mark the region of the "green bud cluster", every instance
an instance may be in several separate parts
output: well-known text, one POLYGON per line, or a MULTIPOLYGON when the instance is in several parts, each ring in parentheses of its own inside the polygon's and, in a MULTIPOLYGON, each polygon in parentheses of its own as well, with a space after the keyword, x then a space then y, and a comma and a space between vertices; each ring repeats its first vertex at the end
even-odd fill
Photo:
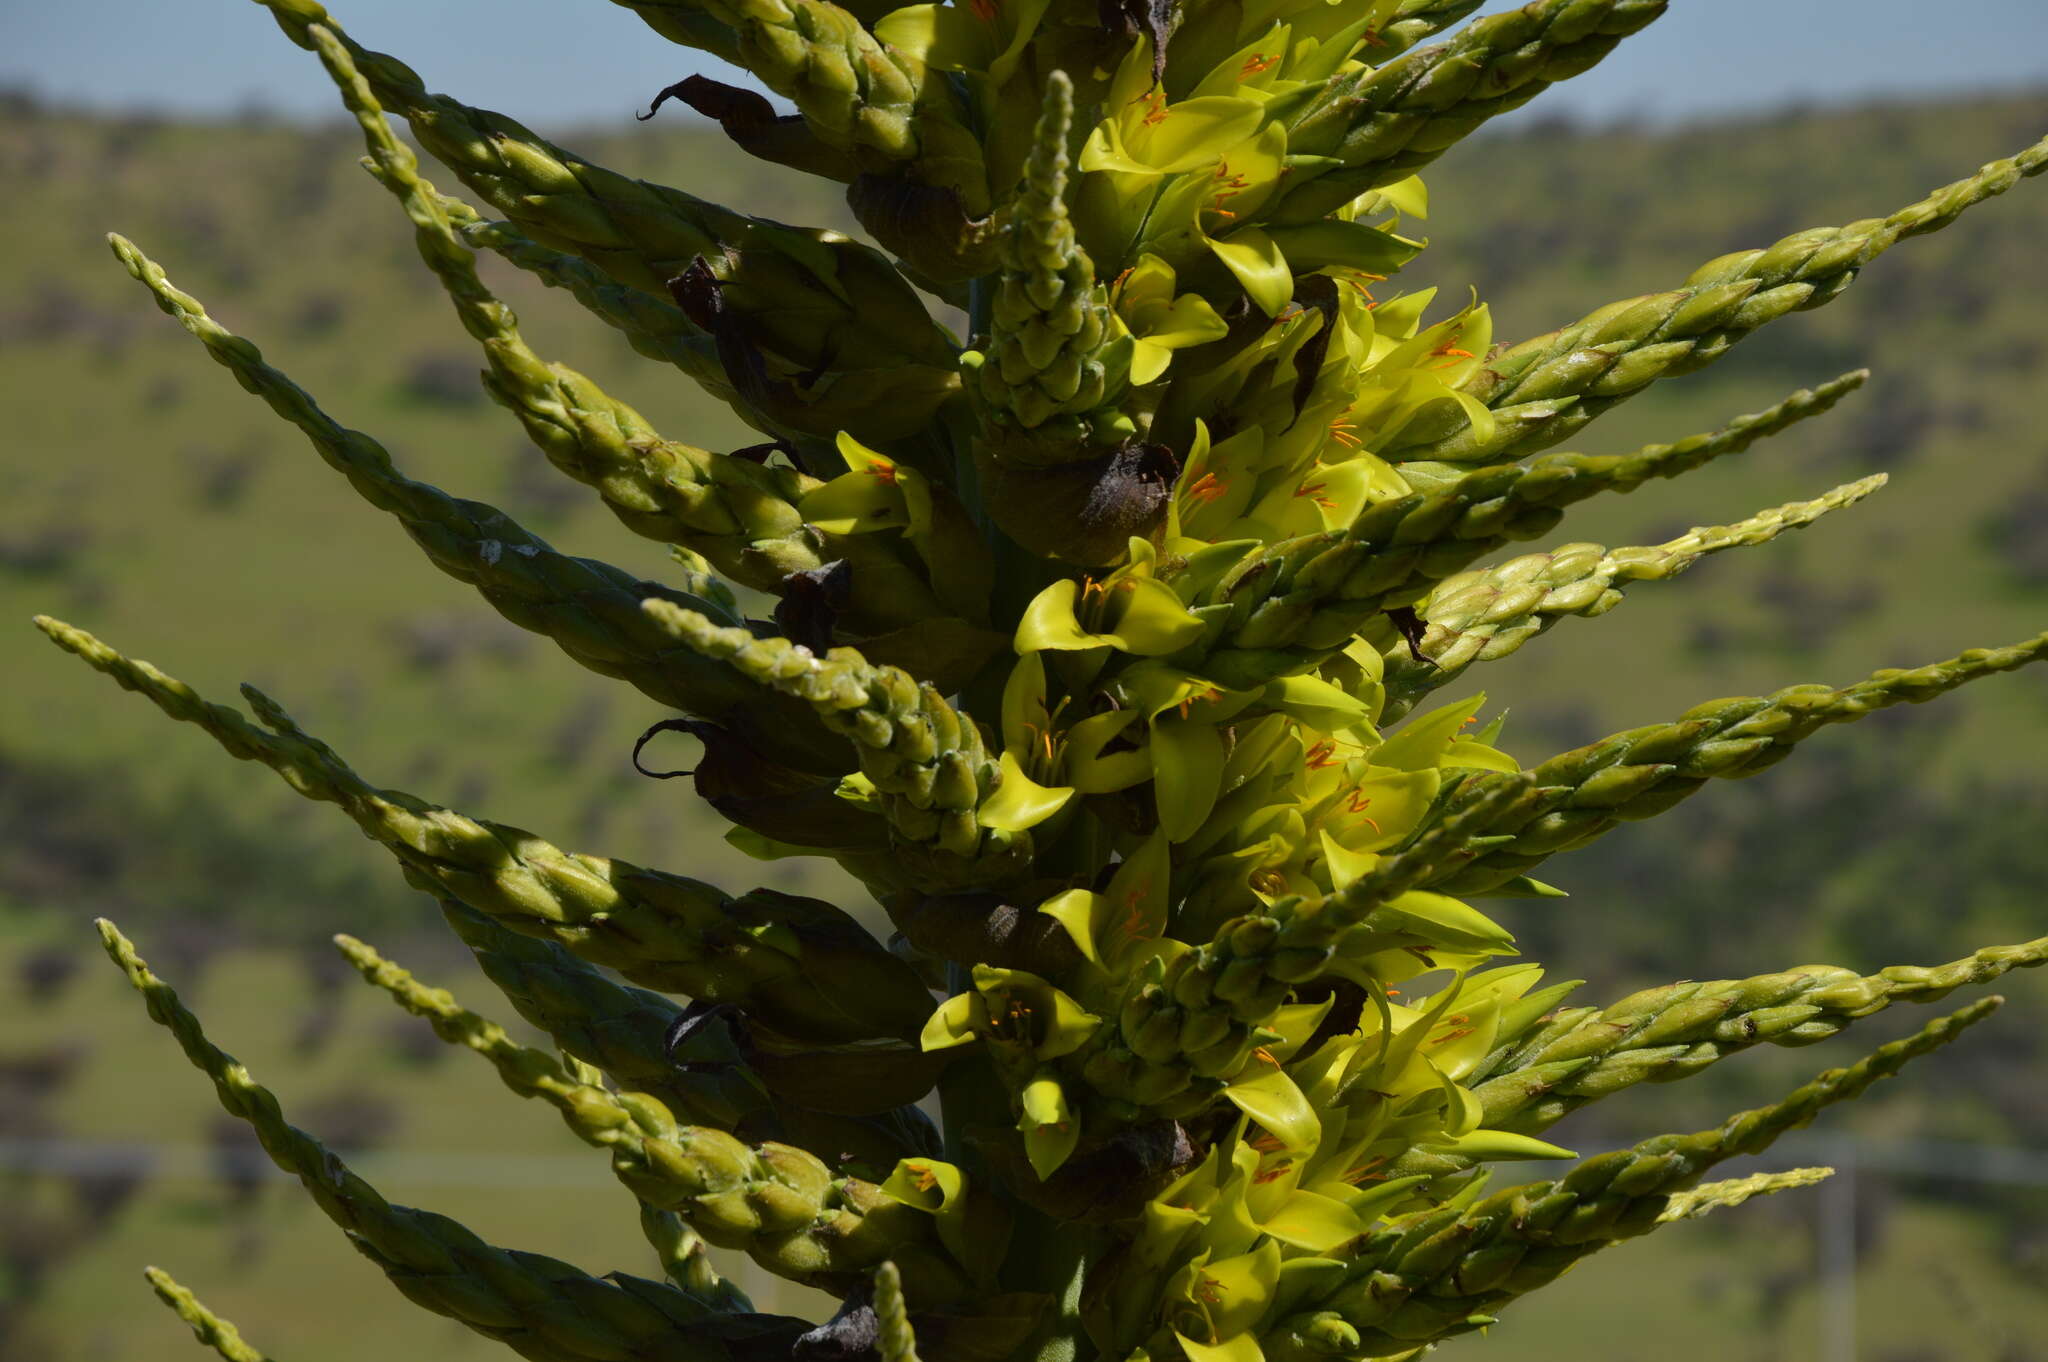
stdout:
MULTIPOLYGON (((1039 430, 1059 416, 1081 416, 1098 409, 1105 401, 1109 376, 1100 353, 1111 335, 1106 295, 1087 253, 1078 245, 1065 203, 1069 168, 1068 145, 1073 109, 1072 83, 1057 72, 1047 83, 1046 105, 1038 123, 1021 190, 1012 208, 1005 265, 990 302, 992 346, 971 368, 981 401, 1025 430, 1039 430)), ((1069 422, 1058 431, 1066 436, 1063 458, 1088 448, 1076 423, 1069 422)))
MULTIPOLYGON (((1539 454, 1649 384, 1702 368, 1758 327, 1829 301, 1881 254, 2048 168, 2046 141, 1894 213, 1712 260, 1677 289, 1611 304, 1554 333, 1500 346, 1479 300, 1447 312, 1407 281, 1425 166, 1483 123, 1591 66, 1665 10, 1665 0, 1543 0, 1463 26, 1478 0, 1279 0, 1260 6, 857 0, 620 0, 659 37, 743 66, 797 112, 698 76, 672 89, 750 154, 838 181, 875 242, 769 221, 603 168, 355 43, 315 0, 260 0, 293 42, 317 54, 485 368, 484 387, 552 463, 636 533, 674 546, 665 582, 558 552, 500 511, 405 477, 379 442, 340 423, 120 236, 114 253, 157 304, 445 572, 594 672, 626 682, 704 744, 694 786, 754 857, 828 856, 867 888, 895 931, 872 933, 843 906, 627 864, 369 782, 254 689, 254 721, 66 623, 37 621, 59 647, 355 823, 431 899, 509 1004, 560 1051, 532 1048, 351 938, 337 940, 364 977, 608 1157, 664 1280, 585 1272, 388 1202, 282 1113, 109 925, 105 945, 222 1101, 409 1299, 542 1362, 766 1362, 831 1353, 902 1362, 1347 1362, 1412 1355, 1479 1326, 1598 1247, 1825 1177, 1826 1169, 1701 1182, 1989 1015, 1989 998, 1721 1127, 1586 1160, 1562 1177, 1485 1192, 1491 1164, 1569 1155, 1538 1136, 1600 1096, 1690 1075, 1754 1046, 1815 1043, 1897 1002, 1926 1002, 2048 960, 2048 937, 1928 968, 1811 966, 1576 1007, 1467 896, 1557 896, 1531 869, 1721 779, 1754 775, 1824 728, 2044 659, 2048 636, 1864 680, 1723 700, 1523 766, 1478 695, 1420 703, 1571 616, 1593 618, 1711 553, 1761 545, 1880 490, 1883 474, 1647 547, 1570 543, 1489 559, 1554 529, 1573 503, 1687 473, 1827 411, 1866 381, 1858 370, 1704 433, 1619 455, 1539 454), (646 356, 712 394, 771 443, 729 452, 662 435, 631 404, 536 350, 476 268, 484 250, 566 292, 646 356), (730 1252, 844 1302, 824 1325, 759 1312, 718 1268, 730 1252), (478 204, 429 184, 387 110, 478 204), (742 587, 773 599, 772 619, 747 618, 742 587)), ((227 1362, 261 1357, 187 1291, 152 1269, 156 1291, 227 1362)))

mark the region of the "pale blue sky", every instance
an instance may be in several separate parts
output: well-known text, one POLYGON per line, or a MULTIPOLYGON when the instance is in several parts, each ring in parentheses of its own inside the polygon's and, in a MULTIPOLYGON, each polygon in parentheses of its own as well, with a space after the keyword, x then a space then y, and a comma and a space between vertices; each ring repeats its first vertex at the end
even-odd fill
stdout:
MULTIPOLYGON (((1801 99, 1831 101, 1871 95, 2048 86, 2048 0, 1674 0, 1670 13, 1591 73, 1544 95, 1536 107, 1602 118, 1634 109, 1674 118, 1767 107, 1801 99)), ((288 45, 262 10, 246 0, 0 0, 0 85, 29 88, 67 103, 222 114, 255 102, 291 114, 318 115, 333 109, 333 98, 312 57, 288 45)), ((652 34, 628 11, 605 0, 335 0, 330 8, 361 42, 403 56, 438 90, 548 126, 624 119, 661 86, 713 64, 652 34)))

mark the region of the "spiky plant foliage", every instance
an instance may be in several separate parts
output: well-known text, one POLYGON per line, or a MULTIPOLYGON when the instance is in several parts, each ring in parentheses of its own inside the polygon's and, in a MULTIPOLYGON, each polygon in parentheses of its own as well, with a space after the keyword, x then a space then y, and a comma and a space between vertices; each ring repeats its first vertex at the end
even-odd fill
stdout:
MULTIPOLYGON (((114 250, 155 301, 445 570, 586 666, 634 685, 703 743, 695 786, 756 856, 830 856, 867 886, 896 929, 885 944, 840 906, 606 860, 370 782, 254 690, 255 722, 64 623, 41 621, 61 647, 355 821, 441 909, 518 1012, 560 1047, 537 1051, 350 937, 339 941, 363 975, 599 1147, 637 1200, 662 1279, 591 1275, 387 1201, 285 1117, 109 925, 108 947, 227 1105, 410 1299, 540 1359, 1276 1362, 1416 1356, 1614 1242, 1825 1173, 1701 1180, 1986 1016, 1987 999, 1721 1127, 1590 1159, 1559 1178, 1491 1190, 1492 1164, 1567 1156, 1542 1136, 1573 1109, 1638 1082, 1682 1078, 1749 1046, 1822 1040, 1894 1002, 1926 1002, 2048 958, 2048 937, 1934 968, 1809 966, 1574 1007, 1471 897, 1551 895, 1549 858, 1784 757, 1817 729, 2040 659, 2048 637, 1858 681, 1720 701, 1523 767, 1471 692, 1424 710, 1431 691, 1710 552, 1762 543, 1877 491, 1883 475, 1656 546, 1498 552, 1551 532, 1570 503, 1684 473, 1828 409, 1864 381, 1851 373, 1712 431, 1614 457, 1544 452, 1650 383, 1704 367, 1757 327, 1833 298, 1866 262, 2048 165, 2046 141, 1894 213, 1714 259, 1669 291, 1610 304, 1547 336, 1497 345, 1485 307, 1406 286, 1427 161, 1658 18, 1664 0, 1545 0, 1466 24, 1473 0, 885 4, 800 0, 621 0, 662 37, 744 64, 798 112, 698 77, 672 89, 754 154, 840 180, 875 244, 766 221, 600 168, 362 48, 313 0, 263 0, 290 39, 319 56, 485 364, 484 383, 556 465, 677 558, 666 584, 560 553, 495 509, 410 480, 372 437, 340 424, 124 239, 114 250), (541 358, 475 270, 485 249, 543 277, 732 407, 766 443, 722 453, 665 436, 582 374, 541 358), (731 1252, 846 1302, 823 1324, 758 1313, 714 1265, 731 1252), (386 117, 397 114, 482 206, 430 186, 386 117), (745 616, 735 586, 779 597, 769 621, 745 616), (933 299, 965 309, 964 337, 934 319, 933 299)), ((257 1355, 166 1277, 155 1285, 224 1357, 257 1355)))

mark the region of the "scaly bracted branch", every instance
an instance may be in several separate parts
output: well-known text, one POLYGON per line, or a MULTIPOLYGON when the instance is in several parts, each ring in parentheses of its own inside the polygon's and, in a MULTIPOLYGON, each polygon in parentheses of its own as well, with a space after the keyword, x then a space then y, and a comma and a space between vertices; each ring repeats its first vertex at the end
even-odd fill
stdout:
POLYGON ((1861 269, 1902 239, 1941 229, 1975 205, 2048 168, 2048 138, 2012 158, 1996 161, 1888 217, 1795 233, 1764 249, 1732 253, 1702 265, 1679 290, 1611 303, 1567 328, 1520 343, 1490 357, 1464 389, 1494 411, 1495 431, 1482 439, 1459 410, 1445 403, 1438 419, 1419 419, 1379 454, 1396 461, 1432 460, 1463 464, 1507 462, 1550 447, 1653 382, 1703 369, 1752 331, 1793 311, 1819 307, 1846 289, 1861 269))
POLYGON ((1392 18, 1374 34, 1367 38, 1363 57, 1383 63, 1453 26, 1481 7, 1485 0, 1402 0, 1392 18))
POLYGON ((643 1234, 661 1262, 664 1275, 677 1288, 705 1300, 720 1310, 752 1311, 751 1301, 737 1285, 719 1275, 710 1260, 709 1243, 674 1212, 656 1207, 640 1202, 640 1219, 643 1234))
POLYGON ((874 1276, 875 1308, 877 1323, 876 1346, 883 1362, 920 1362, 913 1332, 908 1316, 900 1272, 894 1262, 884 1262, 876 1270, 874 1276))
POLYGON ((838 368, 869 370, 920 364, 951 370, 952 343, 881 253, 830 231, 798 229, 732 212, 675 189, 621 176, 551 144, 511 119, 429 92, 417 74, 396 59, 358 46, 316 0, 260 0, 294 42, 313 51, 312 27, 322 26, 337 36, 383 107, 404 117, 424 147, 483 199, 542 243, 579 254, 622 283, 658 296, 695 261, 703 260, 724 288, 727 302, 746 317, 762 345, 802 373, 838 368))
POLYGON ((1382 1357, 1491 1323, 1493 1311, 1553 1279, 1588 1253, 1655 1228, 1674 1197, 1692 1189, 1706 1172, 1729 1158, 1763 1152, 1783 1133, 1808 1123, 1823 1108, 1854 1097, 1988 1016, 2003 1001, 1993 996, 1930 1024, 1915 1035, 1880 1048, 1852 1067, 1827 1071, 1777 1104, 1739 1114, 1711 1131, 1655 1137, 1632 1148, 1587 1160, 1560 1179, 1502 1190, 1466 1210, 1455 1207, 1390 1222, 1370 1236, 1335 1285, 1316 1291, 1303 1310, 1281 1323, 1265 1355, 1298 1362, 1325 1357, 1382 1357))
MULTIPOLYGON (((1505 808, 1487 831, 1513 839, 1489 847, 1434 886, 1447 893, 1479 893, 1505 883, 1557 853, 1586 843, 1622 821, 1646 818, 1670 808, 1712 779, 1749 776, 1788 756, 1797 743, 1826 725, 1849 722, 1899 703, 1921 703, 1974 680, 2036 662, 2048 655, 2048 632, 2004 648, 1969 650, 1950 660, 1909 670, 1886 669, 1848 687, 1794 686, 1769 696, 1718 700, 1693 708, 1673 723, 1630 730, 1549 759, 1528 772, 1537 788, 1505 808)), ((1459 797, 1476 797, 1498 777, 1484 776, 1469 781, 1459 797)))
MULTIPOLYGON (((1560 1008, 1528 1033, 1509 1039, 1464 1079, 1481 1106, 1483 1128, 1532 1135, 1546 1130, 1578 1108, 1639 1083, 1676 1081, 1755 1045, 1803 1046, 1831 1038, 1858 1021, 1898 1003, 1933 1004, 1957 988, 1986 984, 2014 969, 2034 968, 2048 960, 2048 936, 2023 944, 1986 947, 1960 960, 1936 967, 1892 966, 1866 977, 1839 966, 1810 966, 1737 980, 1682 982, 1644 990, 1606 1007, 1560 1008)), ((1472 1166, 1471 1160, 1435 1151, 1413 1153, 1395 1163, 1389 1175, 1456 1172, 1472 1166)))
MULTIPOLYGON (((673 365, 709 393, 728 404, 743 405, 719 361, 715 341, 668 298, 620 283, 580 256, 541 244, 514 222, 489 219, 467 202, 429 187, 436 206, 471 248, 490 251, 553 288, 564 289, 588 312, 620 332, 638 353, 673 365)), ((788 433, 770 423, 764 426, 778 436, 788 433)))
POLYGON ((778 1316, 718 1312, 671 1286, 617 1274, 608 1279, 589 1276, 555 1259, 493 1247, 447 1217, 390 1204, 316 1139, 286 1122, 275 1097, 229 1055, 209 1042, 199 1022, 110 922, 98 922, 102 944, 147 1001, 149 1015, 173 1034, 191 1063, 212 1079, 223 1108, 250 1124, 272 1162, 297 1177, 320 1208, 411 1301, 545 1362, 606 1362, 623 1356, 654 1362, 743 1362, 743 1345, 792 1338, 806 1326, 778 1316))
POLYGON ((735 1129, 749 1112, 765 1106, 765 1096, 733 1054, 731 1064, 683 1065, 667 1053, 666 1038, 683 1009, 669 998, 649 990, 621 984, 556 941, 519 932, 465 903, 443 898, 442 915, 472 953, 481 969, 524 1020, 549 1036, 570 1057, 600 1069, 622 1087, 653 1095, 685 1122, 735 1129))
MULTIPOLYGON (((1552 84, 1590 70, 1627 37, 1663 15, 1669 0, 1545 0, 1477 21, 1450 41, 1333 80, 1289 125, 1288 150, 1293 154, 1331 158, 1336 164, 1324 170, 1305 166, 1264 216, 1275 222, 1302 223, 1320 220, 1362 194, 1410 175, 1491 119, 1520 107, 1552 84)), ((1367 61, 1383 59, 1369 44, 1361 56, 1367 61)))
POLYGON ((1403 648, 1387 656, 1382 723, 1401 717, 1423 696, 1451 682, 1473 663, 1504 658, 1567 616, 1597 617, 1620 603, 1626 583, 1670 579, 1707 555, 1730 548, 1763 544, 1788 530, 1802 528, 1829 512, 1854 503, 1885 485, 1887 476, 1879 474, 1837 488, 1814 500, 1786 504, 1726 526, 1696 528, 1664 544, 1608 550, 1594 544, 1571 544, 1442 580, 1416 610, 1425 627, 1417 656, 1403 648))
POLYGON ((160 1300, 191 1328, 198 1341, 218 1354, 226 1362, 270 1362, 266 1355, 244 1341, 235 1325, 215 1315, 196 1296, 161 1269, 153 1266, 145 1269, 144 1276, 160 1300))
MULTIPOLYGON (((379 442, 335 422, 300 388, 265 362, 256 346, 217 324, 198 301, 174 287, 157 265, 116 235, 109 242, 132 276, 239 381, 304 433, 320 455, 372 505, 393 515, 440 570, 475 587, 509 621, 554 639, 570 656, 595 672, 628 680, 652 698, 745 733, 769 754, 798 767, 814 766, 822 753, 815 740, 824 736, 801 707, 776 703, 733 673, 673 645, 646 624, 639 602, 666 589, 598 561, 562 556, 494 507, 457 498, 400 474, 379 442)), ((693 606, 719 609, 698 598, 675 593, 693 606)))
POLYGON ((551 1037, 567 1056, 596 1067, 620 1086, 657 1097, 683 1122, 726 1129, 751 1141, 767 1139, 825 1150, 875 1168, 889 1168, 902 1158, 934 1153, 940 1144, 928 1118, 913 1106, 865 1117, 815 1112, 783 1099, 752 1066, 725 1024, 687 1026, 687 1038, 670 1045, 685 1012, 663 995, 620 984, 555 941, 524 934, 467 905, 443 899, 443 916, 522 1018, 551 1037))
POLYGON ((660 599, 646 602, 647 618, 674 640, 749 677, 766 690, 798 698, 812 707, 827 727, 855 743, 863 773, 882 797, 883 808, 902 850, 926 853, 910 873, 927 879, 926 889, 998 878, 1029 862, 1030 835, 999 832, 982 826, 976 811, 1000 785, 1003 776, 973 719, 956 709, 933 687, 897 667, 871 665, 851 648, 835 648, 823 657, 785 639, 758 637, 746 630, 719 626, 702 614, 660 599))
POLYGON ((364 135, 374 175, 396 196, 414 225, 419 253, 445 289, 465 329, 480 342, 490 366, 487 388, 518 419, 556 468, 599 492, 609 510, 634 532, 700 552, 721 571, 754 588, 773 592, 790 572, 815 569, 823 563, 795 503, 818 483, 793 469, 769 466, 662 439, 633 408, 608 396, 585 376, 541 360, 522 338, 517 318, 479 279, 471 251, 457 234, 436 193, 419 177, 416 157, 392 135, 378 103, 339 39, 319 24, 307 31, 364 135))
POLYGON ((272 731, 257 728, 233 708, 207 702, 189 687, 144 662, 129 659, 85 632, 43 617, 37 624, 58 644, 180 721, 199 726, 236 757, 268 765, 304 796, 340 805, 369 837, 393 852, 420 888, 456 899, 519 930, 549 938, 648 987, 676 990, 741 1007, 778 1032, 826 1041, 915 1033, 931 1008, 912 972, 841 911, 822 902, 761 890, 735 898, 703 883, 605 858, 570 854, 523 830, 474 819, 398 791, 377 791, 263 694, 245 687, 245 696, 272 731))
POLYGON ((667 1108, 644 1093, 611 1091, 581 1079, 548 1053, 518 1044, 496 1024, 460 1006, 445 989, 431 988, 354 937, 338 936, 335 943, 362 975, 412 1013, 429 1021, 441 1039, 470 1049, 487 1059, 514 1093, 552 1104, 578 1139, 609 1152, 616 1177, 645 1205, 680 1215, 692 1228, 718 1247, 743 1250, 766 1269, 790 1279, 844 1293, 863 1272, 889 1256, 913 1264, 914 1282, 924 1299, 945 1300, 964 1292, 966 1283, 938 1245, 931 1216, 888 1199, 874 1183, 836 1176, 819 1158, 795 1146, 773 1143, 752 1146, 718 1129, 678 1124, 667 1108))
POLYGON ((1377 612, 1414 603, 1475 559, 1511 540, 1533 538, 1556 525, 1566 506, 1602 492, 1630 492, 1650 479, 1676 477, 1828 410, 1863 382, 1868 372, 1858 370, 1705 434, 1619 456, 1548 455, 1525 466, 1507 465, 1466 474, 1442 488, 1368 506, 1349 528, 1293 538, 1252 550, 1202 602, 1229 605, 1230 614, 1173 661, 1228 687, 1245 687, 1306 670, 1343 647, 1377 612))
POLYGON ((652 29, 678 43, 710 51, 700 34, 719 44, 734 34, 734 53, 726 58, 746 67, 770 89, 794 103, 815 135, 828 145, 851 150, 879 169, 893 162, 913 162, 932 183, 960 189, 974 211, 985 211, 987 186, 981 170, 980 141, 964 124, 964 111, 941 72, 930 71, 919 58, 879 41, 852 11, 826 0, 614 0, 639 15, 652 29))
POLYGON ((443 198, 418 177, 416 158, 394 136, 345 47, 323 26, 307 30, 370 145, 373 170, 414 221, 420 252, 449 295, 466 330, 481 342, 491 367, 486 383, 494 398, 514 413, 555 467, 598 491, 608 508, 634 532, 700 552, 721 571, 758 590, 779 593, 790 574, 816 571, 841 558, 853 564, 852 592, 843 618, 847 627, 864 634, 899 628, 926 617, 938 603, 929 590, 876 590, 900 585, 900 573, 880 568, 887 548, 868 536, 827 536, 806 524, 797 502, 823 484, 793 468, 768 465, 661 438, 634 409, 609 397, 584 375, 543 361, 523 342, 515 315, 478 279, 471 250, 457 234, 443 198))

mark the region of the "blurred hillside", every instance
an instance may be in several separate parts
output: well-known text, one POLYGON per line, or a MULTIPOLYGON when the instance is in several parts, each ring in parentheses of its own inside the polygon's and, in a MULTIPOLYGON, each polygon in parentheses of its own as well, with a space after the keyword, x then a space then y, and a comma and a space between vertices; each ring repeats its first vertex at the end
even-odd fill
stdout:
MULTIPOLYGON (((372 780, 545 833, 559 843, 716 880, 836 894, 843 882, 811 862, 758 865, 729 850, 679 786, 636 778, 625 755, 658 710, 628 690, 585 673, 441 576, 141 294, 103 247, 106 230, 127 234, 343 421, 384 439, 406 472, 503 507, 562 546, 659 577, 666 561, 553 471, 476 384, 477 358, 420 264, 395 205, 356 169, 353 131, 80 118, 15 102, 0 120, 0 365, 8 394, 0 525, 0 661, 8 703, 0 708, 0 1151, 89 1136, 231 1151, 235 1139, 91 949, 85 917, 114 916, 305 1123, 348 1147, 574 1155, 545 1112, 517 1112, 491 1079, 345 987, 324 938, 342 928, 372 939, 486 1012, 492 997, 458 955, 418 937, 436 918, 332 809, 312 805, 49 648, 25 623, 38 610, 68 618, 224 701, 245 678, 277 697, 372 780)), ((1887 469, 1888 490, 1813 529, 1636 590, 1614 620, 1576 621, 1469 678, 1514 708, 1505 743, 1525 760, 1722 695, 1859 675, 2029 635, 2048 624, 2048 319, 2048 186, 2033 183, 1886 257, 1826 310, 1780 322, 1714 368, 1619 408, 1573 447, 1603 453, 1696 431, 1863 364, 1875 379, 1835 414, 1681 482, 1582 507, 1561 537, 1648 543, 1887 469)), ((1499 905, 1531 953, 1600 998, 1673 977, 1752 973, 1818 957, 1861 966, 1945 960, 1985 942, 2039 936, 2048 863, 2048 674, 1994 679, 1927 712, 1890 713, 1815 740, 1787 765, 1552 865, 1573 900, 1499 905)), ((1883 214, 2048 130, 2048 94, 1978 102, 1801 113, 1647 136, 1545 123, 1473 143, 1430 172, 1432 246, 1401 281, 1480 290, 1507 341, 1564 324, 1608 299, 1674 285, 1702 260, 1806 226, 1883 214)), ((327 1359, 398 1347, 449 1361, 497 1354, 433 1319, 385 1316, 386 1290, 295 1196, 214 1163, 0 1175, 0 1357, 141 1357, 184 1346, 130 1274, 156 1255, 280 1355, 327 1359), (321 1309, 379 1312, 376 1338, 313 1327, 321 1309)), ((2048 1273, 2047 1190, 1993 1196, 1930 1184, 1865 1229, 1887 1361, 2043 1358, 2048 1307, 2012 1284, 2048 1273), (1981 1348, 1917 1353, 1937 1259, 1980 1291, 1981 1348)), ((1840 1128, 2048 1146, 2048 979, 2016 978, 2007 1016, 1840 1128)), ((1804 1213, 1772 1205, 1655 1250, 1671 1292, 1718 1282, 1692 1351, 1759 1359, 1805 1357, 1804 1213), (1771 1252, 1729 1263, 1746 1232, 1772 1238, 1771 1252)), ((623 1197, 603 1185, 525 1183, 520 1198, 437 1181, 414 1164, 386 1189, 465 1217, 489 1237, 602 1268, 647 1271, 623 1197)), ((672 435, 720 448, 750 440, 734 420, 557 297, 486 261, 538 351, 586 370, 672 435)), ((664 125, 562 138, 600 162, 788 221, 847 224, 838 200, 692 126, 664 125)), ((1833 1059, 1760 1053, 1681 1089, 1632 1092, 1562 1134, 1587 1146, 1711 1119, 1833 1059)), ((1457 1356, 1636 1356, 1573 1304, 1620 1255, 1457 1356)))

